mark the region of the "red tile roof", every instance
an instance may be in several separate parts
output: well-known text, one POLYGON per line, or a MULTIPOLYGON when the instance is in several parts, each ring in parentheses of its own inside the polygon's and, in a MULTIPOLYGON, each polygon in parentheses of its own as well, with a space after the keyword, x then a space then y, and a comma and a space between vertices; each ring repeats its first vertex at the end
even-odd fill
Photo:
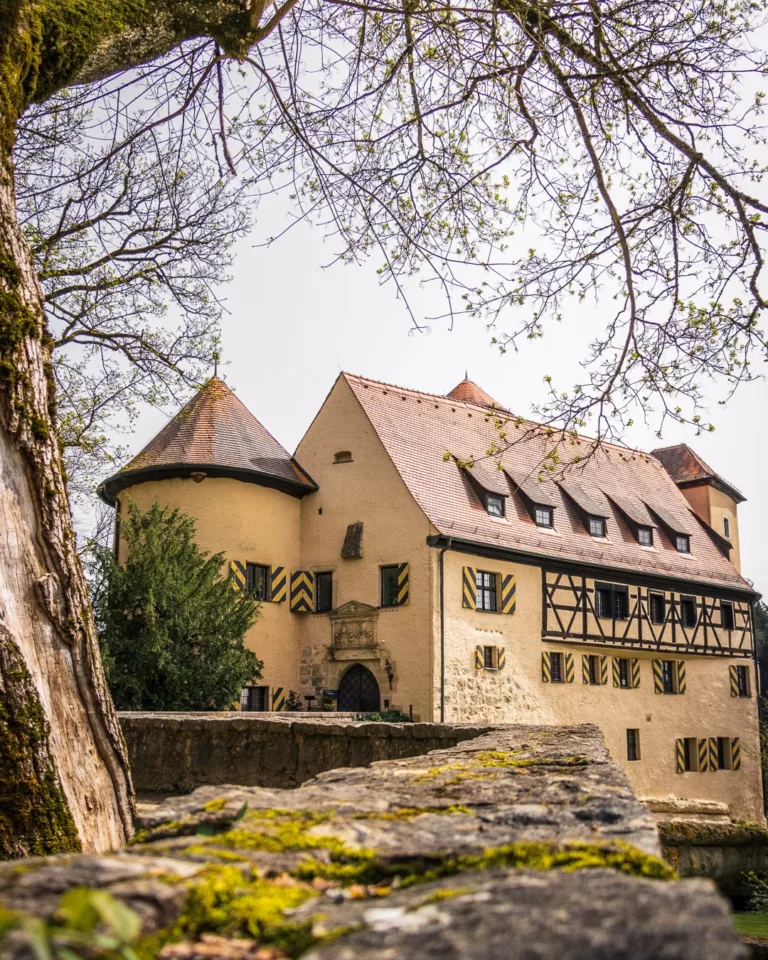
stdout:
POLYGON ((111 504, 121 489, 134 484, 164 476, 188 476, 197 469, 211 476, 232 476, 246 481, 279 488, 299 496, 317 488, 311 478, 254 416, 222 380, 214 376, 195 395, 144 448, 138 455, 100 486, 99 494, 111 504))
POLYGON ((721 477, 694 451, 687 444, 681 444, 655 450, 651 453, 661 462, 676 484, 682 487, 689 485, 711 482, 730 496, 738 503, 742 502, 746 499, 740 491, 721 477))
POLYGON ((446 395, 448 398, 462 401, 486 407, 495 407, 501 409, 495 400, 475 383, 467 378, 466 378, 458 384, 446 395))
MULTIPOLYGON (((511 446, 501 459, 512 481, 504 520, 489 516, 469 488, 455 464, 444 460, 446 450, 462 458, 481 457, 497 437, 494 420, 484 403, 465 402, 453 396, 436 396, 347 374, 343 374, 415 500, 441 534, 479 544, 568 561, 743 590, 752 590, 695 519, 688 503, 662 464, 651 455, 607 444, 566 475, 579 487, 579 495, 607 518, 608 541, 591 539, 574 503, 554 482, 537 480, 551 443, 543 428, 511 419, 507 430, 513 439, 518 430, 523 440, 511 446), (547 532, 536 526, 514 486, 525 483, 525 490, 544 489, 539 502, 555 505, 555 532, 547 532), (641 547, 623 514, 655 527, 655 550, 641 547), (691 555, 679 554, 669 539, 666 524, 691 534, 691 555), (665 522, 656 525, 648 508, 665 522)), ((591 441, 577 438, 575 445, 587 451, 591 441)), ((496 467, 493 459, 485 460, 484 472, 496 467)))

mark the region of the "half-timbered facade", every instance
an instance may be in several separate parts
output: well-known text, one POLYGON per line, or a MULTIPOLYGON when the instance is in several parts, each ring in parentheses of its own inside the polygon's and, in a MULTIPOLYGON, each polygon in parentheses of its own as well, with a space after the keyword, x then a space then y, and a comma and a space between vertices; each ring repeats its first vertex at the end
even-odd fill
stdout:
POLYGON ((282 710, 292 705, 359 711, 399 709, 423 720, 598 724, 641 797, 674 800, 690 811, 716 800, 738 818, 761 820, 762 804, 752 606, 757 594, 740 572, 737 507, 744 497, 685 445, 646 454, 574 438, 570 467, 550 471, 552 440, 547 430, 515 418, 467 379, 443 397, 341 374, 292 457, 282 448, 219 379, 213 381, 130 463, 101 487, 102 496, 122 510, 131 498, 144 508, 157 499, 193 515, 202 548, 225 553, 234 589, 255 590, 262 601, 262 615, 246 640, 265 663, 264 675, 243 691, 241 709, 282 710))

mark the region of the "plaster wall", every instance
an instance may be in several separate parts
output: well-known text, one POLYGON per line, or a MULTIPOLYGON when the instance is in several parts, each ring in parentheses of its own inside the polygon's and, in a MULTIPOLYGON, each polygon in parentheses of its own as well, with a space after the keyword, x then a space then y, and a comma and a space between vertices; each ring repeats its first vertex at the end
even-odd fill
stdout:
MULTIPOLYGON (((174 478, 134 485, 120 495, 121 512, 126 511, 129 498, 144 512, 154 501, 177 508, 195 519, 197 542, 201 549, 210 553, 223 552, 226 560, 224 574, 229 574, 229 561, 236 560, 274 566, 285 566, 288 578, 291 571, 299 568, 300 518, 300 500, 280 491, 228 478, 207 478, 200 483, 186 478, 174 478)), ((264 661, 263 677, 257 683, 273 687, 283 687, 286 694, 291 689, 296 689, 299 653, 299 618, 289 611, 288 600, 280 603, 262 602, 259 618, 246 636, 246 646, 264 661)), ((119 556, 125 557, 126 545, 122 542, 119 556)))
MULTIPOLYGON (((637 794, 654 799, 671 796, 695 800, 715 800, 728 804, 732 816, 759 822, 763 818, 756 697, 740 698, 730 696, 729 664, 738 663, 748 666, 752 691, 757 690, 752 659, 685 656, 687 692, 673 695, 655 694, 652 672, 654 653, 606 644, 560 643, 541 640, 542 582, 540 567, 494 560, 446 551, 445 558, 446 721, 563 724, 593 722, 601 728, 612 756, 623 765, 637 794), (740 737, 742 759, 739 771, 676 773, 675 738, 740 737), (517 576, 517 608, 514 615, 466 610, 462 605, 462 567, 517 576), (573 653, 575 670, 573 683, 549 683, 542 680, 542 651, 573 653), (637 657, 640 661, 640 686, 634 690, 613 687, 611 656, 637 657), (608 655, 608 684, 593 686, 582 682, 582 657, 586 654, 608 655), (475 649, 479 644, 505 647, 506 666, 497 672, 475 668, 475 649), (640 761, 627 761, 626 729, 640 730, 640 761)), ((439 633, 435 630, 436 657, 435 696, 439 712, 439 633)))
POLYGON ((737 504, 731 497, 716 488, 711 484, 702 484, 697 486, 681 487, 681 491, 695 512, 719 534, 724 535, 724 518, 728 518, 730 525, 730 540, 733 546, 730 555, 730 561, 737 570, 741 571, 737 504))
POLYGON ((333 608, 352 601, 379 607, 381 566, 409 563, 409 599, 407 605, 379 609, 376 626, 379 650, 342 664, 329 660, 328 649, 332 639, 332 622, 326 614, 304 614, 295 616, 301 623, 301 692, 312 692, 313 677, 334 690, 346 666, 359 661, 372 670, 379 683, 382 701, 407 712, 412 704, 416 719, 432 719, 430 617, 432 564, 425 538, 435 530, 414 501, 346 381, 339 379, 298 447, 296 457, 320 488, 301 502, 301 557, 304 570, 333 572, 333 608), (363 522, 363 558, 342 559, 341 551, 348 525, 363 522), (335 452, 350 451, 351 462, 334 463, 335 452), (391 685, 383 664, 388 658, 394 672, 391 685))

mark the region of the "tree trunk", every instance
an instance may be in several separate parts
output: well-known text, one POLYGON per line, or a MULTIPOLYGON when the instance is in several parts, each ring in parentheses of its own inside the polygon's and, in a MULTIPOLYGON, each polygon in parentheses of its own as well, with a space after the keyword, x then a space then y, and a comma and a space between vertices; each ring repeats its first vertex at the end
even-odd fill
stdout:
POLYGON ((87 588, 77 553, 55 424, 50 342, 32 256, 16 218, 12 154, 15 125, 24 108, 75 82, 88 82, 143 63, 196 36, 212 36, 227 56, 242 57, 292 5, 286 2, 261 29, 266 0, 89 0, 84 4, 55 0, 0 0, 0 859, 81 848, 101 851, 122 845, 132 831, 133 798, 125 747, 103 672, 87 588))

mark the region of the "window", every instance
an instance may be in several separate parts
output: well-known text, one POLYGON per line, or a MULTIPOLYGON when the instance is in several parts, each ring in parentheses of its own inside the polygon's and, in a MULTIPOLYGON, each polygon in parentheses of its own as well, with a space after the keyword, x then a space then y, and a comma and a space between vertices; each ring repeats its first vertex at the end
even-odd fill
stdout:
POLYGON ((338 464, 343 463, 352 462, 352 456, 351 451, 339 451, 334 454, 334 463, 338 464))
POLYGON ((486 494, 486 510, 489 515, 503 518, 505 514, 505 510, 504 497, 499 495, 491 494, 486 494))
POLYGON ((663 594, 651 593, 649 596, 649 609, 651 622, 657 624, 664 624, 666 617, 666 600, 663 594))
POLYGON ((551 682, 564 682, 563 659, 563 653, 550 653, 550 672, 551 682))
POLYGON ((661 660, 662 688, 664 694, 672 694, 677 693, 675 664, 673 660, 661 660))
POLYGON ((690 535, 677 534, 675 540, 675 546, 679 553, 684 554, 690 554, 690 535))
POLYGON ((599 657, 596 655, 588 655, 587 659, 588 667, 588 676, 590 685, 600 685, 600 670, 599 657))
POLYGON ((685 738, 683 742, 684 768, 685 772, 694 772, 698 771, 698 763, 697 742, 696 738, 685 738))
POLYGON ((728 517, 723 517, 723 530, 725 538, 730 539, 730 521, 728 517))
POLYGON ((717 769, 724 770, 728 770, 732 769, 732 759, 730 738, 717 737, 717 769))
POLYGON ((628 588, 624 586, 598 583, 595 588, 596 594, 596 610, 598 618, 615 619, 626 619, 628 615, 628 588))
POLYGON ((750 697, 749 686, 749 676, 748 667, 741 665, 736 665, 736 675, 738 694, 741 697, 750 697))
POLYGON ((639 729, 627 729, 626 733, 627 737, 627 757, 628 761, 636 761, 640 760, 640 750, 639 729))
POLYGON ((241 710, 254 712, 257 711, 261 712, 269 710, 269 686, 252 686, 242 688, 241 695, 241 710))
POLYGON ((398 605, 398 566, 395 565, 381 567, 381 607, 393 607, 398 605))
POLYGON ((552 528, 553 526, 553 507, 543 506, 536 505, 534 512, 534 518, 537 525, 541 527, 552 528))
POLYGON ((592 537, 601 538, 605 538, 606 534, 606 522, 604 518, 595 516, 589 516, 589 532, 592 537))
POLYGON ((495 573, 480 571, 476 571, 476 609, 480 611, 490 611, 495 612, 497 608, 497 582, 495 573))
POLYGON ((680 602, 680 615, 682 626, 687 627, 695 627, 697 622, 697 607, 695 598, 691 597, 681 597, 680 602))
POLYGON ((256 599, 261 600, 269 600, 270 569, 268 566, 248 563, 246 565, 246 587, 248 591, 253 593, 256 599))
POLYGON ((497 665, 496 648, 492 646, 484 646, 483 651, 483 664, 485 669, 496 669, 497 665))
POLYGON ((734 616, 733 605, 731 602, 721 601, 721 624, 724 629, 730 631, 734 630, 734 616))
POLYGON ((619 670, 619 686, 622 688, 630 688, 631 685, 630 680, 629 659, 623 658, 618 660, 619 670))
POLYGON ((333 576, 332 572, 321 572, 315 574, 316 596, 316 606, 315 608, 317 613, 325 613, 330 612, 333 608, 332 588, 333 580, 333 576))
POLYGON ((637 539, 639 544, 643 546, 653 546, 653 527, 639 526, 637 532, 637 539))

